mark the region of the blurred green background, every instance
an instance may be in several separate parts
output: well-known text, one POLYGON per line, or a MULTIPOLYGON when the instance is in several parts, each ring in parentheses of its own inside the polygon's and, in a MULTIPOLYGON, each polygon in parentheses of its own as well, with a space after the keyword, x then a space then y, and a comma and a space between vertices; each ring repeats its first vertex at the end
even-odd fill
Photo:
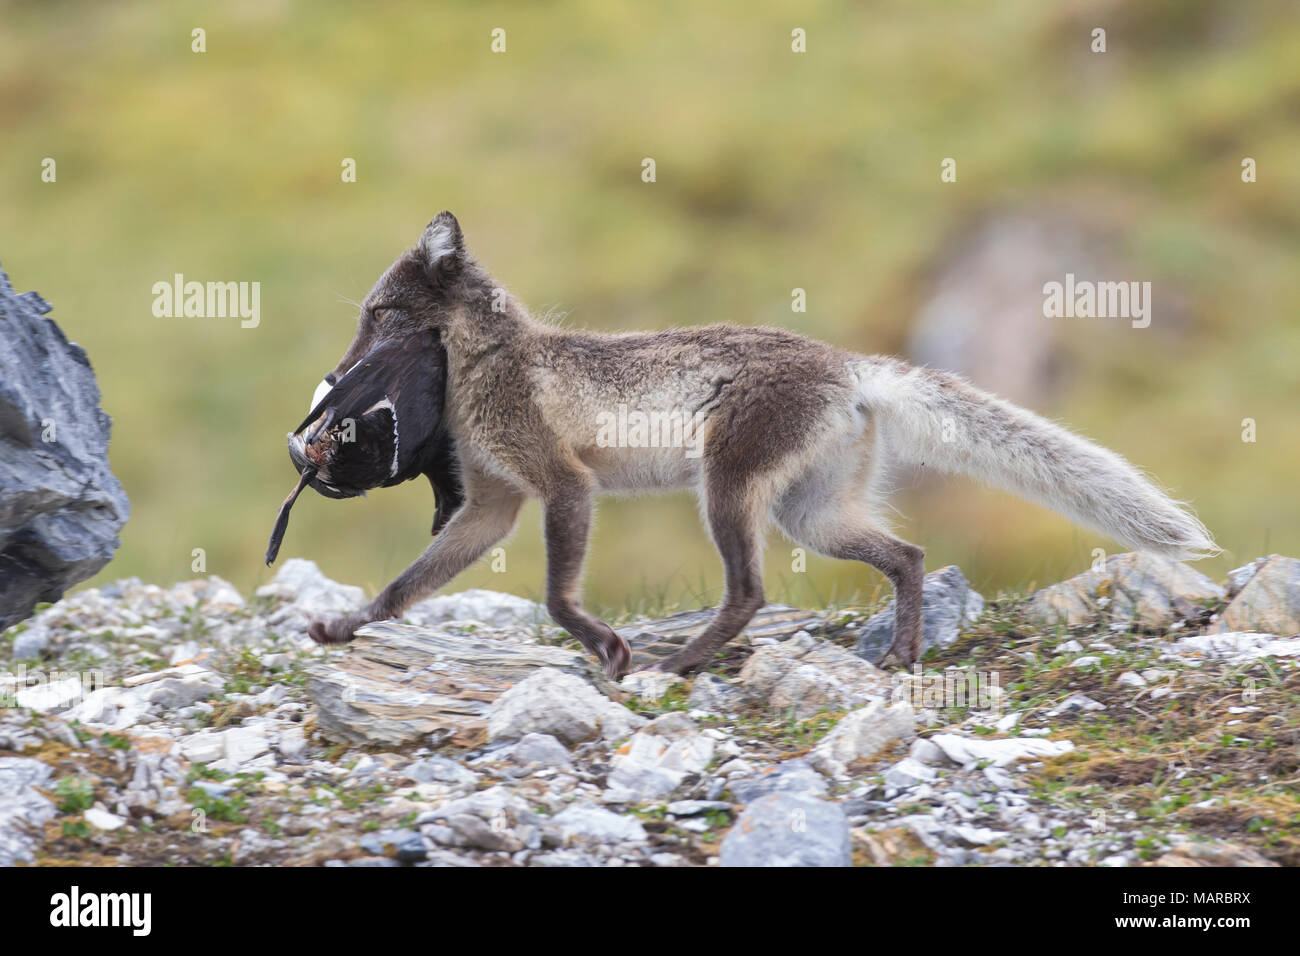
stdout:
MULTIPOLYGON (((1054 323, 1048 357, 1071 371, 1033 406, 1130 457, 1195 506, 1229 554, 1200 566, 1214 576, 1265 551, 1300 552, 1296 351, 1300 350, 1300 37, 1291 3, 1229 0, 786 3, 305 3, 69 3, 0 3, 0 261, 18 290, 36 289, 55 305, 52 316, 91 356, 114 427, 110 458, 133 503, 118 556, 91 584, 134 574, 159 585, 193 577, 191 550, 204 548, 208 569, 248 591, 274 574, 260 561, 277 505, 294 480, 283 439, 352 336, 357 300, 438 209, 455 211, 478 258, 536 311, 565 310, 572 325, 614 330, 724 321, 781 325, 863 352, 906 352, 913 325, 962 235, 997 216, 1103 217, 1103 255, 1119 274, 1079 277, 1153 280, 1156 298, 1152 329, 1042 318, 1040 288, 1006 304, 1012 318, 1054 323), (243 330, 236 319, 154 318, 151 285, 180 271, 190 280, 261 281, 261 326, 243 330), (940 183, 942 158, 958 160, 958 182, 940 183), (1089 52, 1093 27, 1107 29, 1107 53, 1089 52), (1241 182, 1242 157, 1258 161, 1258 183, 1241 182), (57 159, 57 183, 40 182, 42 158, 57 159), (340 182, 343 158, 357 159, 358 182, 340 182), (192 28, 206 29, 207 53, 191 53, 192 28), (807 54, 790 51, 794 27, 807 30, 807 54), (657 183, 641 182, 641 160, 657 160, 657 183), (506 29, 506 53, 489 50, 494 27, 506 29), (791 312, 794 287, 807 290, 808 311, 791 312), (1240 440, 1245 417, 1257 421, 1257 442, 1240 440)), ((929 549, 928 567, 957 562, 984 593, 1056 580, 1085 567, 1104 542, 1045 511, 956 478, 945 486, 902 481, 898 530, 929 549)), ((715 601, 722 574, 688 496, 602 502, 587 576, 589 601, 608 610, 715 601)), ((281 557, 310 556, 333 578, 379 589, 426 546, 433 504, 427 485, 415 483, 342 503, 307 494, 296 508, 281 557)), ((863 567, 811 559, 805 574, 792 573, 790 546, 774 535, 768 553, 769 596, 809 604, 874 599, 882 579, 863 567)), ((543 579, 538 509, 531 505, 507 547, 505 574, 481 564, 454 582, 537 596, 543 579)))

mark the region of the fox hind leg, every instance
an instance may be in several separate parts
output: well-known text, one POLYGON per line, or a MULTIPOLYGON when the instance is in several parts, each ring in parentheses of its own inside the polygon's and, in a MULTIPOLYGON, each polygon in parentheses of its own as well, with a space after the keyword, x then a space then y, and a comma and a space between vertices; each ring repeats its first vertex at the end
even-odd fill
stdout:
POLYGON ((921 656, 923 640, 922 595, 924 572, 924 551, 919 547, 875 529, 845 530, 826 552, 831 557, 862 561, 882 572, 890 581, 895 594, 893 643, 884 658, 893 656, 905 667, 910 667, 921 656))
POLYGON ((920 657, 923 640, 922 593, 925 553, 920 547, 894 537, 879 527, 870 514, 872 492, 869 486, 869 466, 840 474, 813 474, 790 488, 776 507, 776 518, 781 528, 795 542, 820 554, 840 559, 861 561, 877 569, 891 582, 895 595, 894 639, 886 658, 892 656, 908 668, 920 657))

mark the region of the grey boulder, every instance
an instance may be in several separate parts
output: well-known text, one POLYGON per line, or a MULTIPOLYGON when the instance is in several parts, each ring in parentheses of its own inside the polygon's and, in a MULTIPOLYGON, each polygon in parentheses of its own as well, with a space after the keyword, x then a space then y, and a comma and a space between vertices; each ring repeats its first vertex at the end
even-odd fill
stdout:
POLYGON ((18 862, 31 863, 44 835, 43 825, 56 814, 54 805, 35 788, 50 788, 51 769, 38 760, 15 757, 0 757, 0 867, 9 867, 18 862))
POLYGON ((0 433, 0 631, 30 616, 37 603, 58 601, 67 589, 97 573, 111 558, 119 544, 118 534, 129 515, 129 502, 107 461, 111 419, 99 408, 100 392, 87 355, 81 347, 68 341, 56 323, 44 316, 51 308, 36 292, 16 295, 6 275, 0 270, 0 433))
MULTIPOLYGON (((932 648, 944 648, 955 642, 963 628, 976 622, 983 612, 984 598, 972 589, 958 567, 951 565, 925 575, 923 582, 923 636, 922 653, 932 648)), ((894 635, 894 601, 866 622, 859 633, 854 653, 874 663, 879 663, 891 647, 894 635)))
POLYGON ((1042 627, 1083 625, 1100 616, 1111 622, 1152 629, 1166 629, 1179 620, 1194 620, 1209 606, 1223 599, 1226 593, 1224 589, 1187 565, 1166 556, 1139 552, 1109 556, 1101 565, 1067 580, 1039 590, 1032 595, 1027 608, 1030 620, 1042 627))
POLYGON ((1300 634, 1300 560, 1275 554, 1258 560, 1245 568, 1232 572, 1237 576, 1233 581, 1235 595, 1211 630, 1222 633, 1237 632, 1259 632, 1287 636, 1300 634))
POLYGON ((782 792, 761 798, 747 807, 723 841, 720 857, 720 865, 728 867, 848 867, 852 861, 850 830, 847 818, 839 806, 802 793, 782 792))

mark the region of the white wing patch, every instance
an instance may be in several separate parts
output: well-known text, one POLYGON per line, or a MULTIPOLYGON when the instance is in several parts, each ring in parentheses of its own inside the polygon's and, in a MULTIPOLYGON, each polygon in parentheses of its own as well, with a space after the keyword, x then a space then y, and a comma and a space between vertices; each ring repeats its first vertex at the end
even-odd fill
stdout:
POLYGON ((308 410, 314 409, 324 397, 333 388, 323 379, 316 388, 313 394, 312 400, 308 410))

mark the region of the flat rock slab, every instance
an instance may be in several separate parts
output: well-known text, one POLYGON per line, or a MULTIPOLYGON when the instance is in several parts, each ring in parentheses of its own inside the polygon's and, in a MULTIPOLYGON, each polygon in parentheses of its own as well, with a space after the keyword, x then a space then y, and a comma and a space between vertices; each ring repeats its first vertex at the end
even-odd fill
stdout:
MULTIPOLYGON (((489 708, 502 694, 542 668, 553 668, 582 678, 606 695, 613 690, 594 658, 581 651, 441 628, 385 621, 363 627, 341 657, 309 667, 307 689, 317 708, 317 726, 326 738, 357 745, 400 746, 433 735, 439 741, 467 747, 482 741, 487 728, 489 708)), ((715 613, 710 609, 677 613, 665 619, 631 624, 622 630, 634 651, 633 670, 649 667, 674 653, 703 631, 715 613)), ((820 630, 824 620, 816 614, 783 605, 769 605, 760 610, 736 642, 746 644, 762 637, 780 641, 801 630, 820 630)))
POLYGON ((1030 619, 1042 626, 1087 624, 1100 615, 1116 622, 1124 622, 1151 629, 1164 629, 1181 619, 1193 619, 1203 611, 1207 603, 1223 600, 1226 590, 1185 564, 1164 556, 1133 552, 1109 557, 1102 566, 1035 592, 1027 606, 1030 619))
POLYGON ((1180 639, 1169 645, 1161 656, 1166 659, 1187 658, 1201 658, 1225 660, 1234 663, 1242 663, 1265 657, 1287 658, 1300 656, 1300 636, 1289 638, 1280 638, 1273 635, 1248 632, 1214 632, 1180 639))
POLYGON ((1278 867, 1278 863, 1268 859, 1249 847, 1222 841, 1213 841, 1208 843, 1188 843, 1175 848, 1152 862, 1142 865, 1158 867, 1278 867))
MULTIPOLYGON (((648 623, 634 623, 618 629, 633 649, 632 671, 647 669, 675 653, 704 631, 714 617, 715 608, 682 612, 648 623)), ((781 641, 802 630, 817 634, 822 628, 825 620, 821 616, 785 605, 769 604, 759 610, 749 624, 729 646, 750 645, 755 639, 768 638, 781 641)))
POLYGON ((432 734, 440 741, 468 747, 484 739, 490 705, 510 688, 541 668, 552 668, 584 678, 603 691, 610 689, 594 658, 581 652, 558 647, 490 638, 392 622, 380 622, 363 627, 341 658, 309 667, 307 689, 317 708, 317 727, 329 739, 352 744, 394 746, 415 742, 432 734))

